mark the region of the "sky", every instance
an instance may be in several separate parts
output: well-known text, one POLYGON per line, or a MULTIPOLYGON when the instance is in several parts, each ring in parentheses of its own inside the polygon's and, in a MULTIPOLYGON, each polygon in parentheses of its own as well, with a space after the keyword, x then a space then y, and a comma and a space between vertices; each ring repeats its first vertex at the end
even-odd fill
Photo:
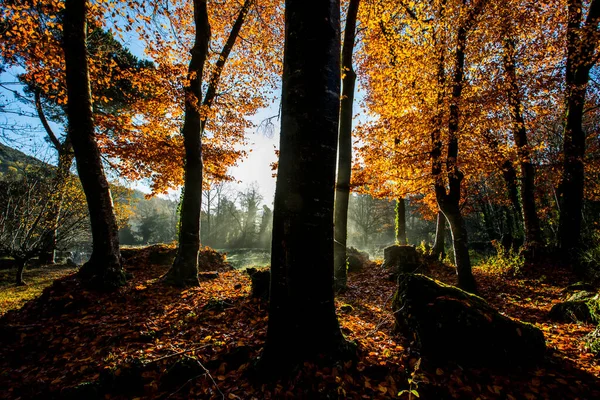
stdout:
MULTIPOLYGON (((248 155, 229 171, 236 181, 229 184, 234 189, 242 191, 251 184, 257 183, 265 205, 272 207, 276 179, 272 177, 271 164, 277 160, 275 149, 279 148, 279 122, 277 118, 273 118, 273 129, 269 134, 259 129, 251 129, 246 131, 248 145, 239 147, 246 151, 248 155)), ((0 132, 0 142, 51 164, 56 164, 56 157, 55 152, 45 140, 45 133, 38 118, 34 116, 24 116, 5 111, 21 109, 28 113, 33 113, 33 109, 21 103, 15 101, 15 95, 9 91, 0 87, 0 104, 13 103, 13 105, 4 108, 0 105, 0 126, 19 126, 18 130, 0 132)), ((258 126, 264 119, 277 115, 278 101, 272 107, 261 110, 255 115, 248 118, 258 126)), ((151 192, 148 184, 142 181, 134 182, 119 181, 127 186, 147 193, 151 192)), ((16 82, 15 74, 19 72, 14 70, 0 75, 0 83, 16 82)), ((20 85, 8 85, 8 89, 20 91, 20 85)), ((63 128, 53 123, 54 132, 60 132, 63 128)))

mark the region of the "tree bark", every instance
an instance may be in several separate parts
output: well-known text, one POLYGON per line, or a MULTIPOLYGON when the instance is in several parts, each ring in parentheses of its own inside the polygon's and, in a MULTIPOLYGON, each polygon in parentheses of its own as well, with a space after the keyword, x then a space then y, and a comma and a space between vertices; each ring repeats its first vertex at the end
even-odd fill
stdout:
POLYGON ((24 259, 15 258, 15 262, 17 267, 16 280, 15 282, 17 286, 22 286, 26 285, 26 284, 23 278, 23 273, 25 268, 26 260, 24 259))
POLYGON ((118 230, 109 185, 104 173, 100 152, 95 138, 86 44, 87 25, 86 18, 88 4, 86 0, 66 0, 63 23, 67 95, 67 113, 69 128, 69 134, 71 138, 79 176, 88 204, 93 240, 93 248, 90 260, 80 269, 80 275, 94 286, 103 289, 114 289, 126 283, 119 247, 118 230))
POLYGON ((399 198, 396 200, 395 211, 395 232, 396 240, 397 244, 404 245, 408 244, 406 233, 406 215, 405 198, 399 198))
POLYGON ((441 211, 438 211, 436 225, 436 232, 435 241, 432 250, 432 256, 437 260, 443 259, 445 256, 445 246, 446 224, 446 219, 444 215, 441 211))
MULTIPOLYGON (((522 213, 516 208, 517 216, 522 217, 525 233, 525 245, 529 248, 534 249, 542 246, 541 230, 535 200, 535 171, 534 166, 531 160, 531 153, 529 148, 527 134, 523 112, 523 107, 516 75, 515 49, 516 45, 514 39, 509 36, 504 39, 503 45, 504 49, 503 59, 506 78, 508 82, 508 89, 507 94, 513 128, 513 134, 518 155, 521 172, 521 193, 522 213)), ((516 196, 516 187, 514 191, 510 190, 511 198, 516 196)))
POLYGON ((581 244, 581 236, 584 182, 585 133, 582 126, 584 106, 590 69, 595 64, 596 58, 595 54, 598 40, 598 24, 600 20, 600 0, 593 0, 590 4, 588 14, 585 22, 582 27, 583 11, 583 0, 569 0, 568 7, 566 80, 566 108, 567 112, 565 124, 563 149, 564 155, 563 175, 561 185, 562 200, 559 222, 559 244, 565 258, 569 260, 576 256, 581 244))
MULTIPOLYGON (((476 292, 476 284, 472 272, 468 248, 468 237, 465 224, 460 209, 461 183, 464 177, 457 164, 459 147, 458 135, 460 110, 459 104, 464 84, 465 49, 469 27, 485 2, 480 0, 471 10, 466 20, 458 27, 454 60, 454 70, 452 80, 452 89, 449 109, 448 138, 446 164, 446 175, 449 190, 447 190, 442 177, 441 164, 441 151, 440 126, 435 127, 436 133, 432 134, 432 142, 433 146, 432 155, 432 174, 435 180, 434 185, 437 202, 449 223, 452 235, 458 281, 458 286, 464 290, 471 292, 476 292)), ((438 81, 444 83, 443 63, 439 62, 438 81)))
POLYGON ((208 43, 210 39, 210 26, 207 14, 207 0, 194 0, 194 17, 196 28, 196 37, 189 68, 190 85, 186 90, 186 109, 183 128, 184 144, 186 151, 186 164, 181 212, 181 221, 188 221, 180 225, 178 254, 171 269, 167 275, 167 281, 180 286, 197 285, 198 261, 198 253, 200 246, 200 227, 202 191, 203 168, 201 147, 203 134, 207 121, 206 113, 211 107, 217 95, 217 89, 224 66, 230 54, 252 4, 254 0, 246 0, 240 10, 224 46, 216 63, 215 68, 209 79, 206 93, 203 100, 201 94, 201 89, 204 66, 208 53, 208 43))
POLYGON ((277 373, 320 355, 329 360, 338 360, 348 353, 348 345, 341 332, 335 311, 333 283, 333 216, 336 158, 340 101, 340 2, 336 0, 310 2, 310 7, 302 0, 285 0, 286 27, 282 95, 280 154, 274 206, 269 315, 266 346, 261 361, 265 373, 277 373))
POLYGON ((179 286, 194 286, 199 284, 198 277, 198 256, 200 245, 200 226, 202 195, 203 172, 202 151, 202 121, 200 105, 202 79, 204 66, 208 52, 208 45, 210 38, 210 27, 208 17, 206 0, 194 0, 194 20, 196 28, 195 42, 191 52, 191 58, 188 70, 189 86, 185 88, 185 112, 182 133, 184 138, 185 156, 185 166, 184 185, 181 208, 178 252, 171 268, 166 276, 166 282, 179 286))
POLYGON ((342 53, 342 94, 340 108, 340 118, 339 133, 337 179, 336 183, 334 215, 334 265, 335 287, 336 291, 345 289, 347 284, 347 255, 346 257, 348 209, 350 190, 352 159, 352 130, 353 108, 356 74, 353 68, 352 61, 356 30, 356 23, 360 0, 350 0, 348 8, 342 53))

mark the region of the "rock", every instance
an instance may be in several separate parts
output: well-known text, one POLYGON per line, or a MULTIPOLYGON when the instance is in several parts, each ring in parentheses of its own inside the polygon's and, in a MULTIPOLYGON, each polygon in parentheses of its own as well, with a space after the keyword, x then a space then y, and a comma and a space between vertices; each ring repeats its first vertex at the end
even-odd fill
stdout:
POLYGON ((582 291, 572 294, 566 301, 555 304, 548 314, 550 318, 557 321, 568 322, 600 323, 600 295, 592 292, 582 291))
POLYGON ((368 265, 369 261, 369 257, 368 253, 360 251, 353 247, 348 247, 346 250, 348 272, 352 273, 355 272, 360 272, 364 267, 368 265))
POLYGON ((398 277, 399 286, 392 303, 397 329, 403 333, 406 338, 415 340, 415 346, 420 349, 421 354, 431 359, 443 361, 451 361, 470 366, 503 366, 526 365, 538 362, 543 358, 546 347, 543 333, 532 325, 508 318, 490 306, 483 298, 470 294, 455 287, 438 282, 423 275, 415 274, 403 274, 398 277))
POLYGON ((414 246, 404 245, 393 245, 384 249, 384 260, 383 267, 391 270, 393 274, 408 273, 414 273, 420 268, 420 262, 418 254, 414 246))
POLYGON ((219 273, 215 271, 211 271, 213 272, 199 272, 198 277, 199 281, 201 282, 213 280, 218 278, 219 277, 219 273))
POLYGON ((66 261, 66 265, 70 268, 78 268, 79 266, 70 258, 69 257, 66 261))
POLYGON ((253 268, 249 268, 245 270, 249 275, 251 279, 251 284, 252 288, 251 293, 251 297, 260 299, 265 300, 269 300, 270 272, 270 268, 263 268, 259 269, 253 268))

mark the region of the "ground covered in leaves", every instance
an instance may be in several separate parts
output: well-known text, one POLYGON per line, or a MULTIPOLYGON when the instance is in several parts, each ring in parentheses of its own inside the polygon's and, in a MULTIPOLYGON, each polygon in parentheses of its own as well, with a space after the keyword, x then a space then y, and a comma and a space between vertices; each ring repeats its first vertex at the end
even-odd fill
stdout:
MULTIPOLYGON (((544 363, 534 368, 502 370, 462 368, 454 364, 433 365, 410 348, 410 341, 395 334, 390 306, 395 284, 387 280, 389 273, 378 264, 350 276, 348 291, 337 298, 338 315, 344 334, 359 344, 359 360, 330 367, 319 367, 308 363, 294 373, 290 380, 262 383, 253 378, 253 364, 259 355, 265 339, 267 322, 266 304, 250 297, 250 279, 244 271, 220 272, 216 278, 202 281, 200 287, 183 290, 166 286, 159 280, 169 267, 139 258, 125 266, 133 275, 127 286, 112 295, 86 291, 72 274, 62 278, 19 310, 7 312, 0 321, 0 398, 80 399, 109 398, 186 399, 365 398, 407 398, 418 395, 427 399, 462 398, 471 399, 600 399, 600 362, 585 351, 582 338, 594 328, 590 325, 565 324, 548 321, 547 314, 553 304, 564 298, 563 288, 570 282, 566 274, 546 272, 546 276, 509 278, 476 269, 475 273, 483 297, 505 314, 534 324, 544 331, 549 350, 544 363)), ((453 269, 441 264, 429 266, 429 275, 448 283, 454 283, 453 269)))

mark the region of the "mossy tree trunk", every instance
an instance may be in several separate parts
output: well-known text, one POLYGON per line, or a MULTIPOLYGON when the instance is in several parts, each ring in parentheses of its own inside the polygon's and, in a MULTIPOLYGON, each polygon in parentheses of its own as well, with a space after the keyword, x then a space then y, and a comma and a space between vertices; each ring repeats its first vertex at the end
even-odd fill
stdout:
POLYGON ((304 0, 286 0, 285 5, 285 45, 282 96, 280 154, 274 205, 269 316, 266 346, 260 364, 265 373, 280 373, 308 359, 316 359, 320 355, 330 360, 340 359, 347 353, 348 345, 341 332, 335 311, 333 280, 333 212, 340 97, 340 0, 312 2, 309 8, 304 0))
POLYGON ((118 230, 109 185, 104 173, 100 152, 95 137, 86 43, 87 28, 86 17, 88 5, 87 0, 66 0, 63 21, 64 49, 66 72, 68 129, 72 143, 78 172, 88 204, 92 232, 93 246, 91 258, 80 270, 80 275, 94 286, 103 289, 114 289, 126 283, 119 247, 118 230))
POLYGON ((340 115, 337 176, 335 196, 334 219, 334 283, 336 291, 345 289, 347 284, 347 257, 346 253, 347 241, 347 227, 352 161, 352 129, 353 109, 356 75, 352 64, 353 52, 356 32, 356 23, 360 0, 350 0, 348 8, 342 53, 342 95, 340 107, 340 115))

